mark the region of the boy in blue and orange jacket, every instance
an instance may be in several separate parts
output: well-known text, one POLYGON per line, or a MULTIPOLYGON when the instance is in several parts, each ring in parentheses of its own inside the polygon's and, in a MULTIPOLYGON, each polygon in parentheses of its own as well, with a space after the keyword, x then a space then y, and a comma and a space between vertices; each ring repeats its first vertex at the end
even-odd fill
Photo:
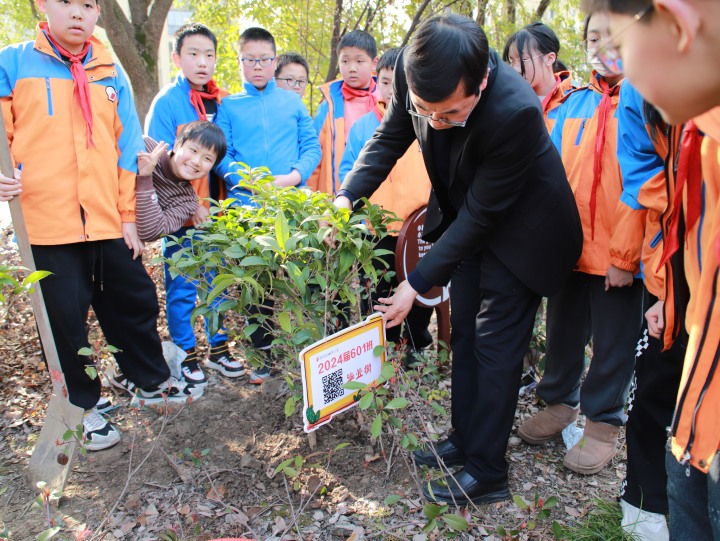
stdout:
POLYGON ((349 132, 355 122, 364 115, 374 110, 380 96, 373 73, 378 62, 376 41, 369 33, 359 30, 354 30, 343 36, 337 47, 339 67, 341 79, 327 83, 320 88, 324 100, 318 108, 314 121, 314 126, 319 137, 322 150, 322 160, 308 182, 308 186, 312 189, 334 195, 340 187, 339 170, 349 132))
MULTIPOLYGON (((225 179, 229 197, 236 199, 235 204, 252 204, 250 190, 238 185, 238 178, 235 174, 239 167, 236 162, 243 163, 253 168, 266 166, 274 177, 273 183, 279 187, 304 186, 320 160, 320 146, 307 109, 297 94, 277 87, 274 78, 277 65, 276 45, 272 34, 263 28, 253 27, 244 31, 239 38, 239 59, 244 77, 244 90, 225 99, 218 115, 217 123, 226 135, 228 146, 227 155, 214 170, 225 179)), ((269 361, 272 338, 270 330, 260 326, 251 336, 254 348, 263 351, 263 365, 250 374, 249 383, 260 384, 270 375, 269 361)))
POLYGON ((47 17, 47 22, 40 23, 36 40, 7 47, 0 52, 0 104, 14 164, 22 170, 22 180, 0 176, 0 201, 20 197, 36 267, 53 273, 40 283, 70 402, 86 411, 83 422, 88 450, 102 450, 119 442, 119 432, 93 409, 100 397, 100 380, 85 373, 90 360, 77 352, 88 345, 87 314, 92 305, 107 342, 120 350, 114 356, 129 380, 137 387, 135 399, 154 404, 167 400, 183 402, 201 396, 203 390, 173 380, 164 358, 156 325, 159 310, 154 286, 139 258, 144 247, 137 234, 135 219, 135 188, 138 152, 144 148, 140 127, 127 80, 114 61, 109 51, 91 35, 100 12, 95 0, 68 0, 61 2, 38 0, 38 7, 47 17))
POLYGON ((537 393, 549 405, 545 410, 525 421, 519 429, 519 435, 530 444, 544 443, 560 435, 563 429, 577 418, 580 408, 587 417, 583 438, 566 453, 563 463, 567 468, 582 474, 596 474, 615 456, 620 428, 626 422, 625 403, 633 372, 635 348, 641 327, 643 289, 641 280, 634 278, 639 271, 645 215, 639 212, 627 214, 619 212, 623 181, 617 156, 617 112, 622 76, 609 75, 596 60, 594 50, 600 42, 608 37, 608 16, 603 13, 596 13, 586 20, 585 34, 589 62, 594 69, 590 85, 569 93, 559 108, 551 138, 560 152, 579 210, 583 228, 583 251, 571 276, 561 291, 548 299, 546 368, 537 393), (593 356, 587 376, 581 381, 585 368, 585 347, 590 336, 593 340, 593 356))
MULTIPOLYGON (((173 83, 163 88, 153 101, 146 120, 146 135, 158 142, 165 142, 172 148, 178 133, 187 123, 198 120, 215 121, 222 99, 229 94, 217 86, 213 79, 216 62, 217 38, 207 27, 198 23, 190 23, 179 28, 174 34, 173 63, 182 70, 173 83)), ((197 282, 181 276, 172 276, 166 263, 164 269, 166 292, 166 309, 169 333, 174 344, 183 349, 187 354, 180 367, 184 380, 197 385, 206 383, 207 379, 200 366, 191 314, 195 308, 197 295, 197 282)), ((188 230, 205 222, 209 216, 209 203, 207 198, 219 199, 224 192, 223 180, 212 174, 190 182, 200 201, 200 206, 189 222, 171 235, 184 238, 188 230)), ((207 365, 228 377, 234 378, 246 374, 242 364, 231 356, 228 346, 228 338, 223 329, 208 338, 210 348, 207 365)), ((191 241, 187 238, 180 244, 163 239, 163 256, 166 260, 183 247, 188 247, 191 241)), ((209 331, 207 318, 204 324, 209 331)), ((209 274, 208 281, 213 281, 209 274)))

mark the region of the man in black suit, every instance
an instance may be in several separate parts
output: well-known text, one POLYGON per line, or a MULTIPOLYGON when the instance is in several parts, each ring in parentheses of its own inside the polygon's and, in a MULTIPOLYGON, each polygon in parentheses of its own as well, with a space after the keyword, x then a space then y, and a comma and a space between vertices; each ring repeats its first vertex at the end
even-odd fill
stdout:
MULTIPOLYGON (((452 341, 452 434, 434 448, 446 466, 465 465, 446 484, 433 482, 424 495, 439 501, 485 503, 510 498, 505 453, 516 407, 523 357, 527 349, 541 297, 560 289, 581 253, 582 233, 578 212, 559 156, 548 135, 538 99, 530 86, 488 46, 484 32, 473 20, 454 14, 426 20, 396 63, 393 98, 382 123, 364 149, 339 191, 335 204, 350 209, 356 199, 372 195, 415 138, 419 141, 433 187, 424 228, 425 239, 435 243, 391 298, 378 300, 389 328, 402 322, 417 294, 452 280, 451 309, 452 341)), ((438 467, 437 455, 431 451, 414 453, 416 462, 438 467)))

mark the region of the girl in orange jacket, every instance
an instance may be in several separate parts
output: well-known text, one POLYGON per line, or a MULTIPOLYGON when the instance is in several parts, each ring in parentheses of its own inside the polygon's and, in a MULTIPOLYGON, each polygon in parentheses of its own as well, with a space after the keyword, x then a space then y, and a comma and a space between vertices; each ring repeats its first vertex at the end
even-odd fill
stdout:
POLYGON ((619 211, 623 182, 617 155, 617 112, 622 77, 608 76, 595 61, 595 46, 608 35, 608 16, 599 12, 587 19, 585 35, 589 62, 594 68, 591 84, 568 94, 558 109, 552 138, 560 152, 579 210, 583 227, 583 251, 571 276, 561 292, 548 299, 546 364, 544 376, 538 386, 538 394, 548 404, 548 408, 522 424, 518 433, 527 443, 535 444, 544 443, 560 435, 563 429, 577 418, 580 407, 587 418, 583 439, 565 454, 564 465, 577 473, 594 474, 601 470, 615 455, 619 430, 626 420, 624 406, 633 371, 635 347, 642 323, 642 282, 633 276, 638 273, 645 217, 641 212, 624 216, 630 219, 621 221, 619 211), (585 347, 591 337, 593 341, 593 358, 581 389, 581 382, 585 369, 585 347), (611 245, 621 249, 611 253, 611 245))
POLYGON ((526 26, 510 36, 505 45, 503 53, 503 60, 508 63, 522 76, 529 82, 540 99, 547 129, 550 133, 553 127, 557 110, 566 94, 574 88, 570 72, 565 70, 558 58, 560 43, 554 31, 542 23, 537 22, 526 26))

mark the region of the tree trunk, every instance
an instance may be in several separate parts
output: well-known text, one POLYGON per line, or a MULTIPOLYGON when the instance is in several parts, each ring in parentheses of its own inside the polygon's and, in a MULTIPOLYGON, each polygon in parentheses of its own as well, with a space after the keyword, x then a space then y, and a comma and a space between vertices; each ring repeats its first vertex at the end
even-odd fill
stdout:
POLYGON ((551 0, 541 0, 536 10, 535 15, 535 20, 541 20, 544 15, 549 6, 550 6, 551 0))
POLYGON ((167 15, 172 4, 172 0, 129 0, 131 21, 125 14, 116 0, 107 0, 104 4, 99 23, 105 30, 112 47, 127 75, 134 92, 135 104, 142 124, 152 101, 159 89, 159 78, 157 62, 159 47, 163 29, 167 15))
POLYGON ((506 0, 506 4, 505 9, 508 21, 514 25, 516 24, 517 15, 516 4, 515 0, 506 0))
POLYGON ((337 46, 341 38, 342 13, 343 11, 343 0, 336 0, 335 13, 334 12, 333 28, 331 42, 331 51, 329 64, 325 82, 333 81, 336 77, 338 69, 338 63, 337 46))
POLYGON ((487 7, 489 0, 477 0, 477 12, 476 21, 479 26, 484 27, 485 23, 487 7))

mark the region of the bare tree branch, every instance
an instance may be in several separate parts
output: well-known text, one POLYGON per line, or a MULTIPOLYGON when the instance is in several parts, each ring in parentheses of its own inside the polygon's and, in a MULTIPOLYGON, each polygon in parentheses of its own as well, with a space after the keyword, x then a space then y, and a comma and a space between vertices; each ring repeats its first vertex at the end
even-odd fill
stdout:
POLYGON ((535 20, 541 20, 544 15, 549 6, 550 6, 551 0, 540 0, 540 1, 535 13, 535 20))
POLYGON ((430 3, 430 0, 423 0, 423 3, 419 7, 415 14, 407 31, 402 41, 401 46, 405 46, 408 42, 422 18, 423 13, 430 3))

